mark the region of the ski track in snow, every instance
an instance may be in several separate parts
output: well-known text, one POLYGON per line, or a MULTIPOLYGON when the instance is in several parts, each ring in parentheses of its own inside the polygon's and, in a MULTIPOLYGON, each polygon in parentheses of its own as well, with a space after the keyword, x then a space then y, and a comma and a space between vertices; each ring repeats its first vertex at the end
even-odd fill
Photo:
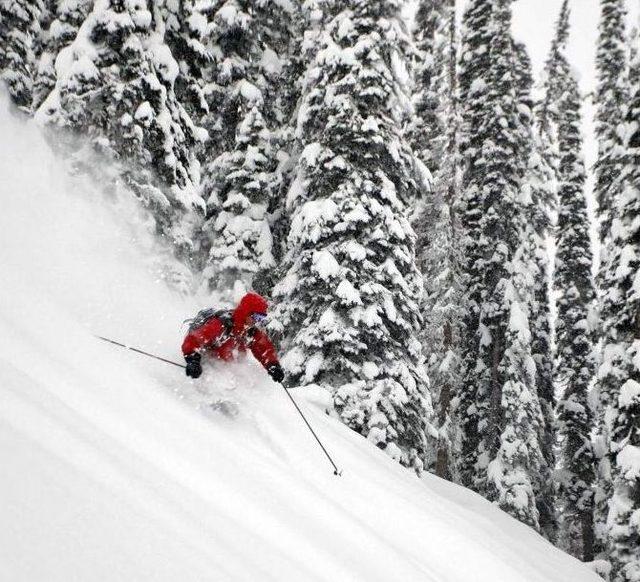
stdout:
POLYGON ((591 571, 473 493, 429 475, 419 479, 324 412, 325 394, 312 391, 291 391, 344 474, 338 479, 283 392, 254 361, 210 366, 199 381, 188 380, 178 369, 96 340, 93 334, 104 335, 179 361, 183 320, 197 309, 196 302, 171 295, 132 244, 131 231, 89 185, 66 177, 35 128, 9 117, 4 99, 0 101, 0 185, 3 207, 0 217, 0 460, 0 580, 13 582, 64 581, 267 581, 584 582, 600 580, 591 571), (215 403, 229 403, 226 412, 215 403))

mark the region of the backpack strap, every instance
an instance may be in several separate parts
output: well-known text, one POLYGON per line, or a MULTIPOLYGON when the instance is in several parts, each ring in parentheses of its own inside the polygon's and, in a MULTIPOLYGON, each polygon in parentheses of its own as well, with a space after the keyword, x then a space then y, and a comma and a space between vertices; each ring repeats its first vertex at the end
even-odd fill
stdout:
POLYGON ((223 325, 223 331, 220 337, 219 337, 212 343, 208 344, 210 347, 217 348, 226 342, 231 336, 233 328, 233 323, 232 312, 228 310, 219 310, 210 314, 206 321, 202 325, 208 323, 214 319, 218 319, 223 325))
POLYGON ((224 329, 223 339, 219 340, 218 341, 219 346, 226 341, 231 336, 234 324, 231 310, 220 310, 215 313, 213 317, 218 319, 223 323, 224 329))

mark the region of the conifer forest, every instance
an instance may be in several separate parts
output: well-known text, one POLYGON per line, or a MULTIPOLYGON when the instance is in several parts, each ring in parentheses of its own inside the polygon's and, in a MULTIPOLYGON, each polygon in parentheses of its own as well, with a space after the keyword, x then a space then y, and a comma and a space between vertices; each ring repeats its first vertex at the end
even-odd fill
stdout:
POLYGON ((575 558, 591 564, 609 582, 640 582, 640 34, 629 15, 629 0, 599 0, 595 91, 585 96, 568 44, 582 31, 571 24, 582 0, 558 0, 542 75, 533 66, 529 48, 513 34, 513 0, 7 0, 0 0, 0 75, 14 115, 38 126, 68 173, 98 183, 105 201, 133 204, 154 240, 148 254, 161 285, 210 307, 230 306, 251 289, 269 300, 268 332, 278 349, 288 389, 326 391, 328 413, 417 475, 430 473, 474 491, 575 558), (595 165, 585 161, 585 104, 592 106, 597 154, 595 165))

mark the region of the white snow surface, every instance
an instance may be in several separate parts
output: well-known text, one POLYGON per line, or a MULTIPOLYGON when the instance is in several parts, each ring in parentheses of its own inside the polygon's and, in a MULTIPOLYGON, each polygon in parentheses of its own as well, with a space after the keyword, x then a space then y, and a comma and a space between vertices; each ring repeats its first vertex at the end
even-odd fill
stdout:
POLYGON ((180 361, 181 323, 197 306, 168 292, 135 246, 140 239, 93 189, 67 178, 35 129, 9 117, 3 103, 0 115, 0 264, 2 268, 0 300, 0 578, 14 582, 97 581, 349 581, 584 582, 600 580, 591 571, 473 493, 429 475, 420 479, 324 412, 327 396, 323 390, 291 391, 345 474, 337 478, 281 389, 252 361, 207 370, 199 381, 188 380, 181 370, 98 341, 93 334, 103 334, 180 361))

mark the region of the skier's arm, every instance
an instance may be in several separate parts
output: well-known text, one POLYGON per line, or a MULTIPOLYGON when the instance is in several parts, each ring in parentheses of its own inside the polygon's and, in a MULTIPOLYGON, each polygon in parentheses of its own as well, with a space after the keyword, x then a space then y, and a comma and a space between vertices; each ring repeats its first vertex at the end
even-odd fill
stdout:
POLYGON ((214 318, 201 327, 190 332, 185 338, 182 345, 182 351, 185 356, 192 354, 207 347, 207 345, 215 342, 223 334, 224 326, 220 319, 214 318))
POLYGON ((258 329, 254 334, 251 346, 251 350, 254 356, 263 366, 267 371, 273 380, 277 382, 282 382, 284 378, 284 373, 279 363, 275 348, 266 334, 258 329))
POLYGON ((260 330, 256 330, 251 343, 251 350, 255 358, 266 368, 267 368, 271 365, 279 363, 275 348, 266 334, 260 330))

